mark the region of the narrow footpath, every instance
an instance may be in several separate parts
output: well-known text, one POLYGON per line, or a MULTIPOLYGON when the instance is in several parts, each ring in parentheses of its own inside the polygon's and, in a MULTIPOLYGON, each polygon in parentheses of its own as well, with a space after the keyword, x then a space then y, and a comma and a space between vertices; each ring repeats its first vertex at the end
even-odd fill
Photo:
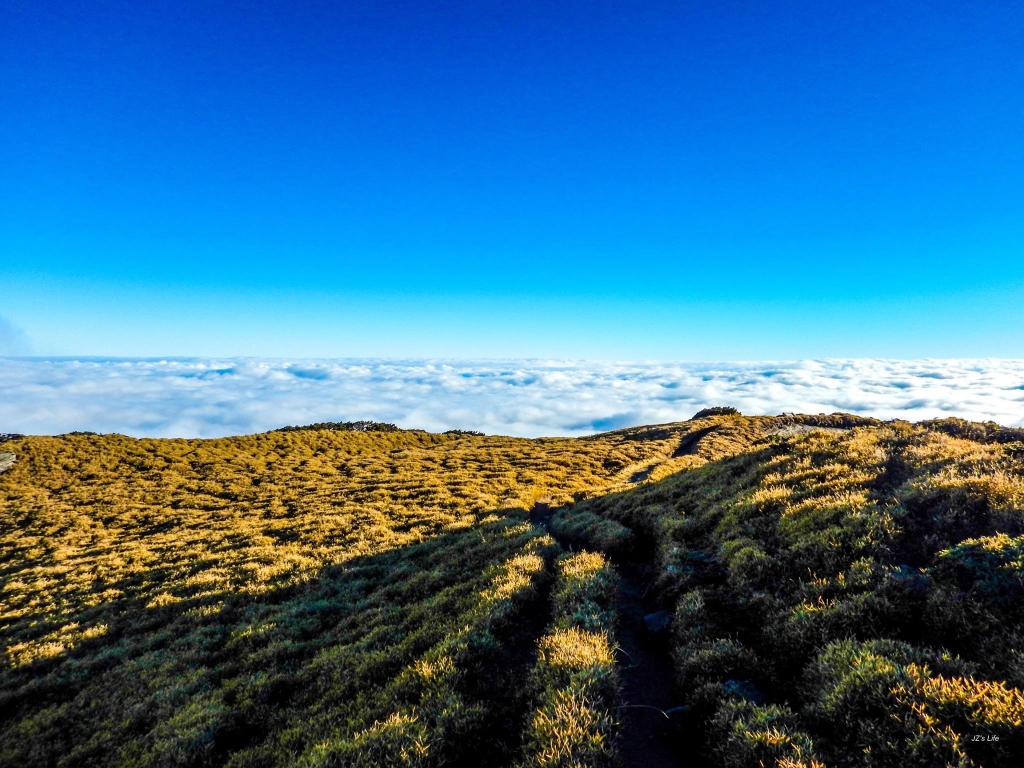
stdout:
POLYGON ((679 736, 682 713, 673 683, 674 673, 668 649, 668 639, 651 637, 647 631, 644 617, 656 611, 657 607, 644 599, 644 590, 635 570, 628 565, 616 565, 620 576, 618 607, 619 621, 616 638, 620 653, 620 673, 622 684, 621 728, 618 746, 624 765, 630 768, 677 768, 694 764, 685 759, 685 747, 679 736))

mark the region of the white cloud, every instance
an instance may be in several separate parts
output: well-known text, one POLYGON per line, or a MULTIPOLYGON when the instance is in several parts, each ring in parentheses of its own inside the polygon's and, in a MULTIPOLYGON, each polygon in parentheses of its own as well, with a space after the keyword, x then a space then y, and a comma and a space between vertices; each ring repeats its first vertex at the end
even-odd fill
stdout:
POLYGON ((885 418, 899 417, 914 420, 950 415, 1024 426, 1024 360, 827 360, 784 363, 641 363, 521 361, 264 360, 260 359, 90 360, 0 359, 0 432, 52 434, 75 430, 122 433, 139 436, 214 436, 258 432, 285 425, 338 420, 371 419, 435 431, 457 428, 524 436, 585 434, 639 424, 680 420, 709 405, 732 405, 749 414, 846 411, 885 418))

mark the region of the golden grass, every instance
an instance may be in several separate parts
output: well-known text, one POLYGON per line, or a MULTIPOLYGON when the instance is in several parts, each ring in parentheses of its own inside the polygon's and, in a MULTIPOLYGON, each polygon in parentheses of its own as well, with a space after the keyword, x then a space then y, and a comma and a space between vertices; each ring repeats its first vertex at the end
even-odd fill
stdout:
POLYGON ((1024 618, 1018 609, 1024 599, 1024 456, 1018 432, 958 423, 938 428, 901 422, 859 424, 841 419, 747 419, 735 416, 696 421, 689 434, 715 426, 688 447, 700 464, 658 482, 584 501, 561 514, 580 540, 598 544, 606 521, 620 527, 616 537, 634 536, 636 549, 653 548, 662 600, 676 602, 673 649, 680 684, 695 717, 709 723, 703 734, 705 756, 720 765, 876 764, 1011 766, 1024 749, 1019 710, 1024 682, 1024 618), (896 646, 844 646, 877 640, 896 646))
POLYGON ((526 440, 459 434, 302 430, 219 440, 137 440, 115 435, 18 438, 2 446, 18 458, 0 477, 0 764, 22 766, 431 766, 450 764, 547 766, 611 766, 616 760, 615 574, 605 557, 650 557, 660 600, 676 606, 671 649, 702 757, 726 766, 916 765, 1010 766, 1022 748, 1024 705, 1024 449, 1015 430, 956 422, 882 424, 846 416, 777 418, 712 415, 681 424, 629 429, 590 438, 526 440), (551 529, 593 551, 566 555, 525 517, 538 501, 558 508, 551 529))
POLYGON ((30 766, 56 763, 109 765, 220 764, 291 765, 317 745, 382 744, 386 733, 427 734, 433 761, 487 730, 472 719, 492 705, 465 680, 467 667, 510 689, 497 661, 514 630, 476 631, 478 604, 514 613, 538 598, 536 579, 553 545, 522 519, 539 498, 559 503, 620 484, 620 476, 671 451, 675 433, 646 441, 615 435, 590 440, 510 438, 423 433, 303 430, 215 440, 138 440, 116 435, 19 438, 3 444, 18 460, 0 476, 0 605, 0 763, 30 766), (474 650, 448 678, 463 703, 452 707, 473 734, 437 736, 450 726, 428 717, 414 695, 395 716, 392 697, 410 664, 435 670, 435 681, 449 662, 440 650, 461 636, 474 650))
POLYGON ((573 492, 602 487, 622 468, 659 450, 659 446, 627 441, 522 440, 407 433, 294 432, 207 441, 135 440, 114 435, 22 439, 7 443, 20 459, 0 480, 0 532, 11 568, 0 595, 5 606, 1 629, 5 646, 53 646, 54 640, 37 631, 41 621, 55 629, 84 620, 103 623, 96 608, 117 601, 144 599, 152 609, 186 599, 191 604, 214 599, 222 592, 259 594, 303 583, 324 567, 425 541, 450 526, 471 525, 491 510, 529 508, 538 497, 569 498, 573 492))
MULTIPOLYGON (((1002 681, 980 681, 969 677, 951 678, 935 675, 925 666, 909 664, 904 671, 911 682, 911 690, 937 711, 950 710, 960 710, 971 724, 992 728, 1009 729, 1024 729, 1024 694, 1021 690, 1009 687, 1002 681)), ((897 694, 903 693, 907 689, 900 689, 897 694)))
POLYGON ((530 725, 531 737, 538 746, 527 764, 541 768, 582 768, 608 764, 613 759, 614 749, 608 734, 613 731, 616 725, 615 719, 601 701, 591 700, 577 688, 553 691, 545 707, 537 711, 530 725))
POLYGON ((611 650, 611 644, 607 635, 599 632, 582 631, 576 628, 556 629, 553 633, 542 638, 539 648, 540 664, 555 667, 563 667, 575 670, 613 664, 614 660, 611 650))
POLYGON ((565 554, 556 561, 557 576, 552 595, 553 618, 550 630, 539 640, 537 665, 533 675, 533 686, 537 690, 535 710, 526 732, 523 768, 598 768, 615 765, 616 761, 614 742, 618 721, 613 708, 617 699, 618 685, 611 633, 614 623, 616 576, 609 562, 599 553, 565 554))

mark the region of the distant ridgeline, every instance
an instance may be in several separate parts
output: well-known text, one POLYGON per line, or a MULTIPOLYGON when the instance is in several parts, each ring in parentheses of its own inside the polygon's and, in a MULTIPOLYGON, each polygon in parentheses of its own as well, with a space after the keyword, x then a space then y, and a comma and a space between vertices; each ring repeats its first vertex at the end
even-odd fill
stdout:
POLYGON ((273 431, 277 432, 313 431, 366 432, 397 432, 401 429, 392 423, 362 420, 360 421, 332 422, 322 422, 308 425, 294 426, 286 426, 273 431))
POLYGON ((0 766, 156 766, 614 768, 625 753, 636 766, 665 764, 643 745, 657 740, 684 763, 736 768, 1018 767, 1024 760, 1024 430, 948 418, 915 424, 842 414, 747 417, 721 406, 678 423, 638 427, 581 438, 520 439, 456 430, 439 434, 371 421, 324 423, 212 440, 133 439, 122 435, 0 436, 3 456, 17 456, 0 476, 0 766), (646 672, 619 650, 641 631, 621 618, 638 614, 622 587, 642 597, 658 620, 649 649, 674 676, 676 699, 659 709, 625 695, 646 672))
MULTIPOLYGON (((363 420, 359 421, 339 422, 322 422, 308 425, 296 426, 286 426, 273 431, 279 432, 311 431, 368 432, 393 432, 406 431, 419 432, 423 430, 403 430, 392 423, 363 420)), ((441 434, 450 435, 483 436, 484 433, 472 430, 450 429, 441 434)))

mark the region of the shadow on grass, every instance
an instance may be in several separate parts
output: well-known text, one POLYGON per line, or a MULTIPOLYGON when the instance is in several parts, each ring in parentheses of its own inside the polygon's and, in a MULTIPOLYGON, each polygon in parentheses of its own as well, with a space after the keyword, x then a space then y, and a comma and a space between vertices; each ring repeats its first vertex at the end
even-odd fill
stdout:
MULTIPOLYGON (((462 630, 496 569, 541 534, 517 511, 504 511, 464 529, 444 530, 423 542, 325 567, 303 582, 254 595, 229 589, 154 607, 150 597, 118 600, 83 608, 69 619, 84 626, 105 625, 106 631, 56 655, 0 670, 0 765, 291 765, 318 743, 351 735, 389 717, 401 703, 416 708, 415 696, 404 701, 400 675, 432 648, 462 630)), ((457 677, 458 706, 483 714, 455 740, 439 733, 433 752, 448 765, 504 765, 517 750, 528 694, 519 683, 532 667, 537 639, 547 622, 547 602, 542 586, 521 609, 471 655, 473 667, 457 677)), ((139 577, 104 588, 138 590, 139 577)), ((145 573, 145 582, 161 581, 160 570, 145 573)), ((40 625, 39 635, 53 629, 40 625)))

